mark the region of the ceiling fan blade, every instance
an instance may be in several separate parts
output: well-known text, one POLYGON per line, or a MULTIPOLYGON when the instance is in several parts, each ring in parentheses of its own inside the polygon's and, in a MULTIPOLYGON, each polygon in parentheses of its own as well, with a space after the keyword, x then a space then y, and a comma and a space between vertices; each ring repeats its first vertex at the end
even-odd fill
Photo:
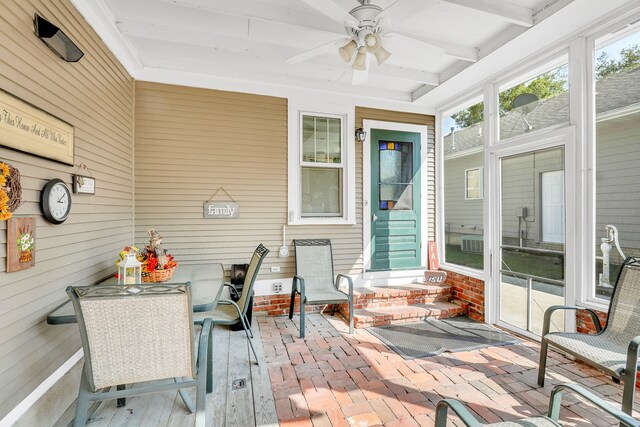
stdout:
POLYGON ((376 18, 379 24, 381 19, 382 19, 394 25, 418 13, 423 10, 431 7, 439 3, 439 0, 397 0, 396 2, 376 16, 376 18))
POLYGON ((478 59, 478 48, 458 44, 447 41, 407 34, 395 31, 384 32, 384 37, 393 38, 408 39, 415 40, 433 47, 442 51, 444 55, 454 58, 469 62, 476 62, 478 59))
POLYGON ((307 4, 320 12, 325 15, 338 22, 354 21, 354 19, 348 12, 343 9, 337 4, 330 0, 302 0, 307 4))
POLYGON ((335 49, 337 45, 346 43, 352 39, 346 38, 341 38, 330 42, 306 51, 294 56, 287 58, 287 63, 294 64, 300 63, 312 58, 319 56, 326 53, 336 53, 335 49))

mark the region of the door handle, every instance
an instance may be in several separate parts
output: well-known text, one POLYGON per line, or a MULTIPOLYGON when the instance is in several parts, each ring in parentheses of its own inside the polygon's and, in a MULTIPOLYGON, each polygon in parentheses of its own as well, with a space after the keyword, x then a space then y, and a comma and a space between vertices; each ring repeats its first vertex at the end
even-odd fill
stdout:
POLYGON ((372 218, 372 222, 373 220, 374 222, 377 221, 378 218, 377 215, 373 214, 372 218))

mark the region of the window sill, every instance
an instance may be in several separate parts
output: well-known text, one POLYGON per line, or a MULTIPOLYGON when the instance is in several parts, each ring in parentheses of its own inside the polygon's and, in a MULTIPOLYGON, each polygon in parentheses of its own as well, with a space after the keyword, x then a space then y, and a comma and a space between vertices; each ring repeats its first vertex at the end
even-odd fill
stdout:
POLYGON ((350 220, 343 218, 329 218, 317 218, 299 219, 288 222, 288 225, 294 226, 295 225, 354 225, 356 224, 355 220, 350 220))
POLYGON ((480 280, 485 281, 485 277, 484 270, 480 270, 462 266, 456 264, 452 264, 443 262, 439 265, 441 270, 449 271, 467 276, 473 278, 480 280))
POLYGON ((592 301, 585 301, 581 302, 577 302, 577 304, 575 305, 582 307, 592 309, 601 312, 607 313, 609 308, 609 306, 608 302, 592 301))

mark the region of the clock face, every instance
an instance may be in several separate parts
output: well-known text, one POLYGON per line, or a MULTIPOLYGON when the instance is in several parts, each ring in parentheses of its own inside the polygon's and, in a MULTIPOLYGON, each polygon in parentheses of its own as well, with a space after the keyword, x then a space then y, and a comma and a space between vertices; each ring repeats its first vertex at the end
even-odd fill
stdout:
POLYGON ((55 224, 59 224, 65 221, 69 214, 71 207, 71 195, 69 189, 63 181, 58 179, 50 180, 42 191, 42 197, 41 199, 43 212, 46 219, 55 224))

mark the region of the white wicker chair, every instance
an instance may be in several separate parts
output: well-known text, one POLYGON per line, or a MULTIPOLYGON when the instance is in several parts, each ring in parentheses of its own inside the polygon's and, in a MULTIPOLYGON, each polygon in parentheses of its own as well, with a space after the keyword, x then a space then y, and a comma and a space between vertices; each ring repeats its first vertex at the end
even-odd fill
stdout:
POLYGON ((89 402, 117 399, 135 395, 178 389, 190 413, 196 412, 195 426, 205 426, 205 394, 207 371, 207 353, 211 322, 205 321, 196 344, 194 333, 190 286, 186 284, 165 284, 69 287, 67 291, 77 316, 84 353, 84 365, 78 398, 74 426, 84 426, 87 422, 89 402), (195 410, 189 395, 182 389, 196 387, 196 401, 195 410), (108 391, 116 385, 117 390, 108 391), (137 384, 130 388, 124 386, 137 384))
POLYGON ((640 262, 632 257, 628 257, 623 264, 613 291, 606 324, 603 330, 596 314, 593 310, 574 306, 551 306, 545 311, 538 377, 538 384, 543 387, 545 373, 548 345, 556 347, 624 382, 622 409, 627 415, 632 413, 635 390, 636 375, 638 370, 638 351, 640 344, 640 262), (560 332, 549 332, 551 315, 555 310, 585 310, 590 313, 597 331, 596 335, 560 332))
POLYGON ((305 338, 305 305, 315 305, 334 304, 334 312, 337 304, 348 303, 349 311, 349 320, 350 334, 353 334, 354 323, 353 308, 353 283, 351 278, 342 274, 334 275, 331 240, 325 239, 294 239, 296 266, 296 274, 293 279, 289 314, 289 318, 292 319, 295 303, 296 292, 300 294, 300 337, 305 338), (338 286, 341 279, 346 279, 348 288, 348 293, 339 290, 338 286))

